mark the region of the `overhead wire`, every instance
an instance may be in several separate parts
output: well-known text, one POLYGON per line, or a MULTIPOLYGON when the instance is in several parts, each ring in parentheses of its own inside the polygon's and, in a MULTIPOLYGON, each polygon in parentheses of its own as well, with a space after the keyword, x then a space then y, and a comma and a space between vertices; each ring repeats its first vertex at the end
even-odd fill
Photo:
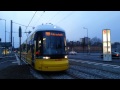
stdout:
POLYGON ((48 20, 49 23, 51 19, 52 21, 54 17, 55 18, 60 12, 60 11, 56 13, 52 18, 48 20))
POLYGON ((34 26, 38 23, 41 18, 45 13, 45 11, 43 11, 43 12, 40 16, 36 23, 35 22, 34 26))
POLYGON ((59 21, 55 24, 57 24, 64 20, 73 14, 74 11, 72 11, 72 12, 59 21))
MULTIPOLYGON (((35 28, 33 26, 29 26, 34 17, 37 12, 36 10, 35 12, 28 25, 27 26, 19 23, 13 22, 14 23, 19 25, 24 26, 26 27, 25 31, 25 33, 28 27, 31 27, 35 28)), ((17 32, 12 32, 15 33, 19 33, 17 32)), ((27 36, 27 33, 26 34, 27 36)))
POLYGON ((34 17, 37 12, 36 10, 35 12, 29 23, 26 28, 25 31, 26 33, 26 31, 34 17))
MULTIPOLYGON (((23 26, 27 27, 27 26, 19 23, 13 22, 11 22, 22 26, 23 26)), ((34 26, 30 26, 28 27, 33 27, 34 26)))
MULTIPOLYGON (((21 26, 28 27, 25 25, 19 23, 13 22, 11 23, 17 24, 21 26)), ((13 31, 12 33, 15 33, 13 34, 18 33, 20 32, 17 32, 13 31)), ((35 28, 32 26, 27 26, 30 27, 35 28)), ((5 31, 8 33, 11 33, 7 31, 5 31)), ((22 33, 24 33, 23 31, 22 33)))
MULTIPOLYGON (((26 31, 34 17, 37 12, 36 10, 30 21, 25 30, 25 33, 26 31)), ((26 35, 28 38, 27 32, 26 35)))

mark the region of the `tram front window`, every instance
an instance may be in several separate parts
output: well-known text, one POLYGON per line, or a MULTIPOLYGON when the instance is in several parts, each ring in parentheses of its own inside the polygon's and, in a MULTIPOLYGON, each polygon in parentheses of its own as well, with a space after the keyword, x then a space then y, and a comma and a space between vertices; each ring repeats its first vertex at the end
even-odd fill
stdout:
POLYGON ((43 38, 43 54, 46 55, 58 55, 65 54, 65 42, 64 39, 65 41, 64 37, 65 39, 65 34, 62 32, 50 32, 49 31, 50 35, 46 35, 46 33, 45 31, 43 38))

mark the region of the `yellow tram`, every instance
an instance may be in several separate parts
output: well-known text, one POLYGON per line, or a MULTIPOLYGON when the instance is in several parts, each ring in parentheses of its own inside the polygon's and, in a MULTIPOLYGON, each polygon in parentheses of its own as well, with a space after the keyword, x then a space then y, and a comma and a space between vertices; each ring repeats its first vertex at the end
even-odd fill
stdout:
POLYGON ((68 58, 66 52, 66 35, 65 31, 61 28, 52 24, 43 24, 36 27, 34 32, 30 34, 26 41, 22 43, 21 48, 22 46, 22 57, 24 57, 25 58, 27 63, 28 63, 35 69, 41 71, 64 71, 68 69, 69 67, 69 63, 68 58))

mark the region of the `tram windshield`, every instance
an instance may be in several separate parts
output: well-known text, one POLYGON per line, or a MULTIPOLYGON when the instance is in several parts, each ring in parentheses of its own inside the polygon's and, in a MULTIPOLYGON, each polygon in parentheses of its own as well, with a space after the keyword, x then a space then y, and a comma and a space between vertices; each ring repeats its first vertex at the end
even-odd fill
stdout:
POLYGON ((65 37, 65 33, 63 32, 57 31, 54 31, 50 32, 44 32, 43 35, 43 54, 46 55, 52 55, 56 54, 54 55, 59 54, 65 54, 65 48, 66 44, 65 40, 66 38, 65 37))

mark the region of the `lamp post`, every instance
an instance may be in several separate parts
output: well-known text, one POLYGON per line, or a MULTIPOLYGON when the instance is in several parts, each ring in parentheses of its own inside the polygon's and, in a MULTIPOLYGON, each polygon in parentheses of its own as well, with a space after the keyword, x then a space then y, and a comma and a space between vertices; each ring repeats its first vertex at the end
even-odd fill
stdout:
POLYGON ((87 31, 87 55, 88 53, 89 46, 88 37, 88 28, 83 27, 83 29, 86 29, 87 31))
POLYGON ((0 17, 0 20, 4 20, 5 22, 5 57, 6 55, 6 20, 5 19, 1 19, 0 17))

